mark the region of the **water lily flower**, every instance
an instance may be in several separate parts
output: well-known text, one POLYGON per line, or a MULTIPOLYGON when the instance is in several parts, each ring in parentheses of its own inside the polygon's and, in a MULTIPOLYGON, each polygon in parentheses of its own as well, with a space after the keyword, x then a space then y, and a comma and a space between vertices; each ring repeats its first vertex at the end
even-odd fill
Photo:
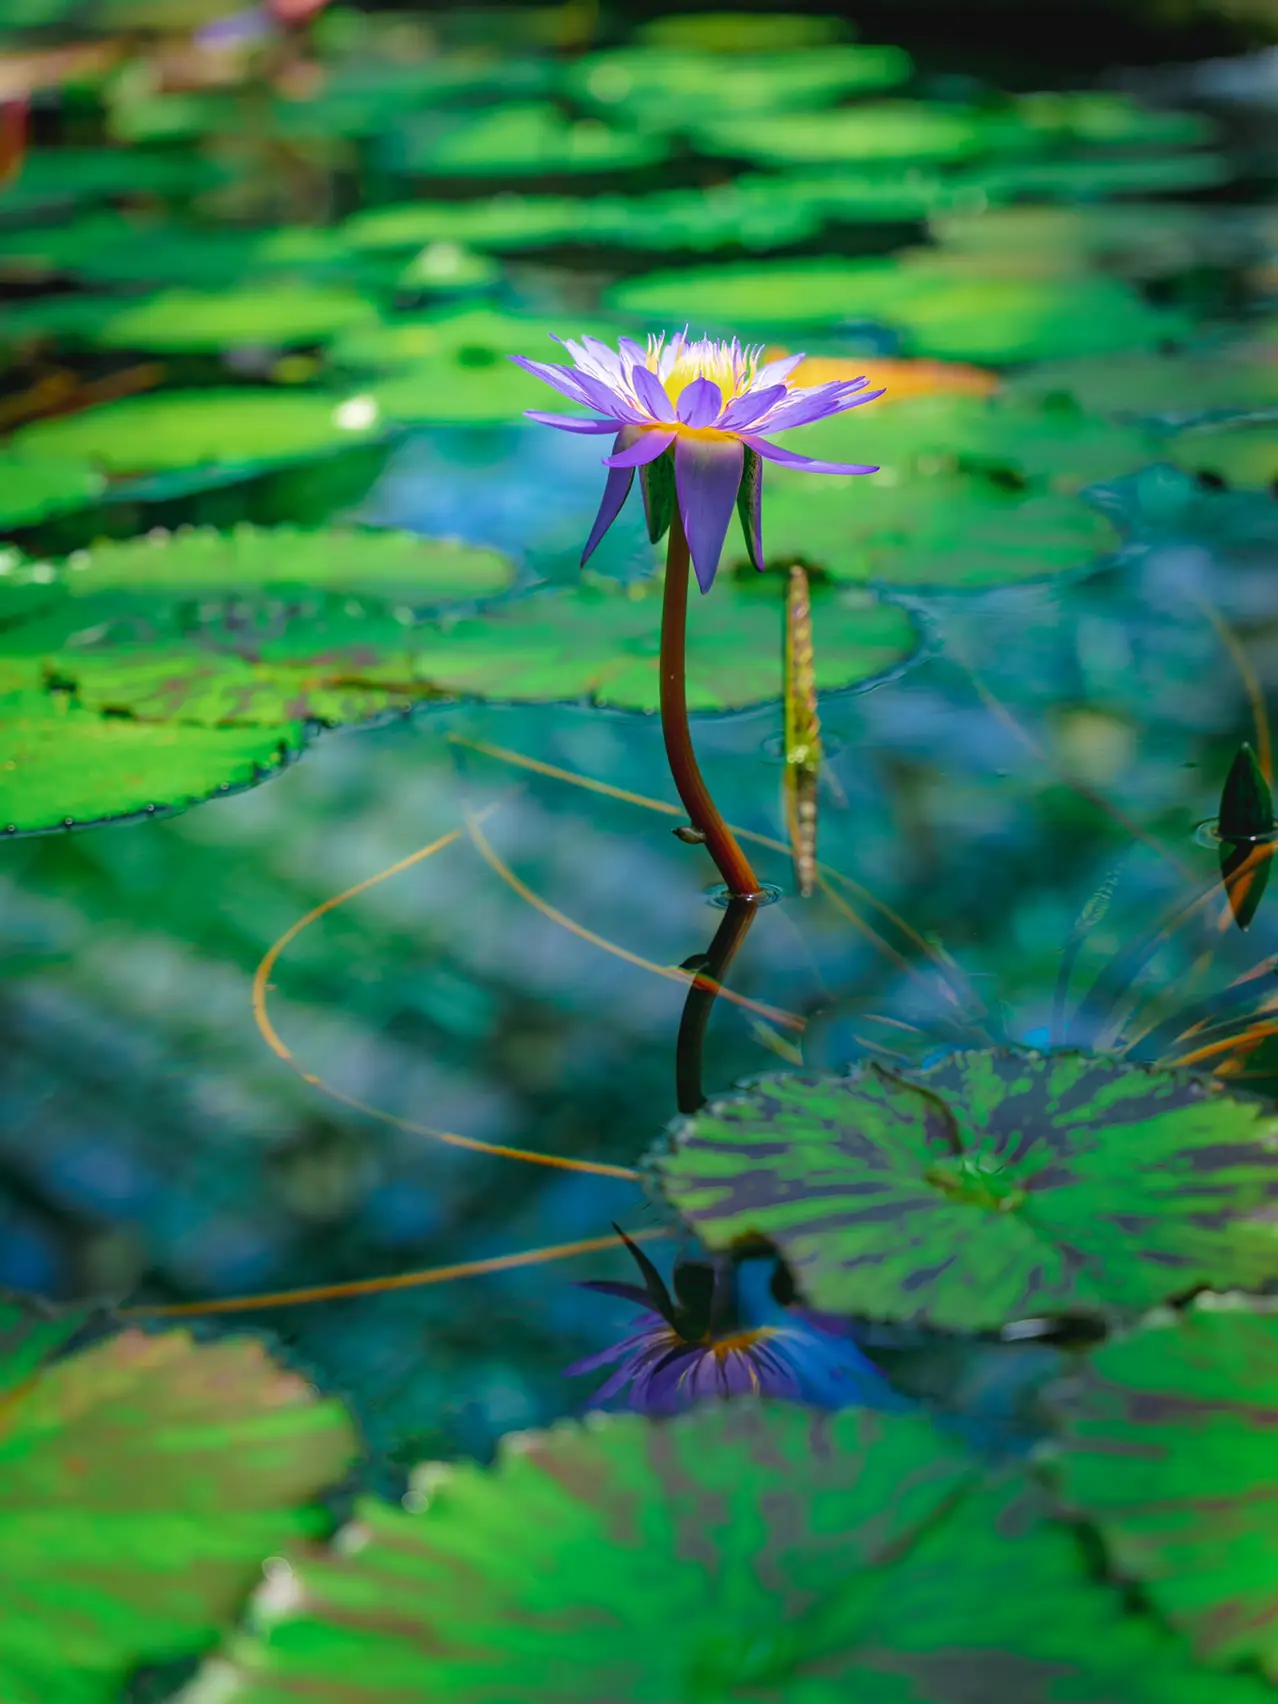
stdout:
POLYGON ((822 474, 865 474, 877 471, 876 466, 818 461, 772 443, 768 434, 815 422, 877 398, 883 390, 868 390, 865 376, 800 387, 791 378, 805 357, 798 353, 760 365, 762 348, 708 339, 690 340, 685 332, 649 338, 646 349, 624 336, 615 351, 594 337, 558 340, 573 359, 572 368, 513 356, 517 364, 596 413, 586 418, 527 410, 530 419, 571 433, 615 434, 602 502, 581 559, 584 565, 612 524, 628 496, 636 469, 644 470, 643 487, 651 537, 655 543, 669 527, 676 504, 701 592, 713 583, 734 509, 739 509, 749 558, 757 569, 764 565, 761 525, 762 461, 822 474))
POLYGON ((581 1287, 637 1303, 646 1316, 630 1336, 566 1369, 567 1376, 580 1376, 614 1365, 614 1370, 590 1400, 600 1406, 626 1393, 629 1409, 652 1415, 665 1415, 685 1409, 703 1398, 755 1393, 832 1408, 869 1401, 880 1407, 898 1405, 881 1374, 851 1341, 794 1318, 750 1327, 742 1324, 736 1270, 731 1262, 682 1261, 675 1266, 673 1297, 652 1261, 618 1229, 641 1271, 644 1285, 590 1280, 581 1287))

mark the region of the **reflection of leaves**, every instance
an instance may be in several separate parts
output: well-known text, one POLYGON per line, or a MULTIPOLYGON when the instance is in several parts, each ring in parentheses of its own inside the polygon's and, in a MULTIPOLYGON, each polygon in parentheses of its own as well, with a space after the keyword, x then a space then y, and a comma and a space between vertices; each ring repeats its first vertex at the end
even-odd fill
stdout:
POLYGON ((123 1334, 36 1372, 39 1362, 74 1330, 75 1322, 28 1322, 12 1307, 0 1306, 0 1573, 6 1610, 0 1632, 0 1693, 8 1704, 107 1704, 133 1665, 204 1649, 260 1576, 261 1562, 286 1543, 320 1532, 323 1517, 301 1505, 342 1475, 355 1452, 352 1431, 336 1404, 317 1403, 303 1381, 271 1365, 257 1344, 243 1339, 196 1345, 185 1333, 123 1334))
POLYGON ((999 1052, 960 1054, 917 1078, 897 1078, 872 1067, 853 1077, 774 1077, 682 1124, 673 1150, 658 1162, 664 1193, 713 1249, 765 1237, 786 1257, 806 1298, 823 1310, 926 1322, 953 1329, 985 1329, 1034 1312, 1135 1310, 1207 1282, 1254 1284, 1278 1274, 1278 1242, 1254 1216, 1278 1195, 1272 1152, 1278 1128, 1255 1103, 1228 1098, 1216 1084, 1075 1055, 1050 1056, 999 1052))
POLYGON ((296 724, 258 728, 204 728, 172 725, 146 726, 97 716, 34 690, 0 698, 0 828, 8 832, 37 831, 147 812, 178 810, 226 792, 254 784, 280 768, 300 746, 301 730, 296 724))
MULTIPOLYGON (((444 691, 502 701, 539 702, 584 698, 616 708, 651 711, 659 706, 660 584, 651 580, 629 588, 590 580, 570 589, 541 592, 435 634, 425 631, 415 654, 418 671, 444 691)), ((739 588, 724 580, 690 612, 687 651, 689 707, 695 710, 729 709, 781 697, 783 602, 754 587, 739 588)), ((901 664, 916 647, 918 633, 908 612, 855 591, 814 600, 818 690, 830 691, 866 682, 901 664)))
POLYGON ((1019 1480, 991 1489, 958 1450, 919 1418, 846 1412, 830 1417, 738 1400, 658 1425, 628 1415, 525 1438, 489 1471, 468 1465, 423 1470, 412 1513, 367 1503, 345 1554, 301 1562, 286 1607, 259 1601, 256 1631, 211 1665, 192 1695, 237 1704, 284 1704, 289 1698, 348 1704, 390 1696, 592 1704, 670 1700, 828 1704, 863 1695, 878 1704, 956 1704, 959 1697, 1023 1704, 1254 1704, 1265 1695, 1253 1681, 1191 1674, 1175 1641, 1125 1610, 1118 1595, 1089 1579, 1072 1533, 1045 1521, 1034 1493, 1019 1480))
POLYGON ((762 329, 836 324, 857 319, 877 320, 900 331, 914 353, 981 362, 1007 362, 1143 348, 1186 329, 1180 316, 1148 307, 1130 287, 1115 279, 1095 275, 1084 279, 983 277, 948 267, 943 255, 906 267, 891 261, 844 262, 824 260, 658 272, 622 283, 609 293, 615 309, 654 322, 762 329))
POLYGON ((375 406, 366 398, 341 398, 316 392, 284 391, 246 386, 216 390, 190 390, 135 396, 29 426, 16 433, 11 446, 22 456, 81 458, 113 475, 190 468, 208 464, 228 464, 247 469, 298 460, 346 447, 376 434, 380 424, 375 406))
POLYGON ((1067 1503, 1099 1528, 1117 1573, 1142 1584, 1156 1608, 1192 1638, 1200 1656, 1215 1663, 1255 1658, 1271 1677, 1278 1678, 1278 1550, 1272 1512, 1278 1473, 1272 1434, 1278 1411, 1278 1317, 1206 1298, 1182 1316, 1150 1323, 1133 1335, 1100 1347, 1060 1395, 1062 1447, 1055 1464, 1067 1503))

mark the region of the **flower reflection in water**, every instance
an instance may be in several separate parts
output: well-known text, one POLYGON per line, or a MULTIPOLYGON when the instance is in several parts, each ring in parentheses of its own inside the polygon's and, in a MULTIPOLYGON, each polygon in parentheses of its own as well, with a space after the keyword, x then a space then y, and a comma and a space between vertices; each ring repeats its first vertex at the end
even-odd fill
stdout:
POLYGON ((590 1401, 593 1407, 605 1406, 625 1394, 625 1407, 651 1415, 670 1415, 706 1398, 756 1393, 827 1408, 861 1405, 895 1408, 900 1402, 877 1369, 845 1335, 833 1335, 776 1307, 777 1323, 748 1324, 743 1320, 740 1271, 731 1261, 679 1261, 673 1273, 673 1296, 651 1259, 618 1229, 643 1277, 643 1285, 603 1280, 586 1282, 582 1287, 630 1301, 645 1310, 641 1325, 625 1339, 566 1368, 567 1376, 581 1376, 611 1365, 614 1369, 590 1401))

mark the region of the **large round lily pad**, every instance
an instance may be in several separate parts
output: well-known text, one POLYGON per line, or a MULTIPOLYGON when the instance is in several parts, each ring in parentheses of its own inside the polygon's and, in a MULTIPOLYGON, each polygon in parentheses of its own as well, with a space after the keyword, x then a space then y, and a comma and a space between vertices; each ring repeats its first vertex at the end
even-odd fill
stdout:
POLYGON ((941 257, 906 266, 884 261, 848 262, 825 260, 656 272, 615 286, 607 298, 614 309, 649 322, 762 331, 870 320, 898 329, 913 353, 980 362, 1000 363, 1146 348, 1187 328, 1179 315, 1152 308, 1120 280, 1098 276, 1081 279, 1023 279, 955 274, 941 257))
POLYGON ((209 528, 183 528, 173 533, 158 530, 137 539, 103 542, 70 558, 58 582, 76 599, 120 592, 143 598, 180 601, 215 598, 243 600, 303 592, 342 592, 351 596, 391 600, 417 610, 451 600, 469 600, 505 591, 515 578, 513 565, 497 552, 458 541, 424 538, 412 533, 383 529, 329 528, 306 530, 294 527, 261 528, 242 524, 228 533, 209 528))
POLYGON ((374 315, 376 307, 364 295, 337 289, 265 283, 258 286, 215 292, 174 289, 117 309, 98 329, 95 340, 107 347, 142 350, 217 353, 236 348, 286 347, 324 344, 349 326, 374 315))
POLYGON ((656 1161, 663 1191, 685 1220, 714 1249, 765 1239, 783 1254, 808 1300, 823 1310, 978 1331, 1041 1312, 1133 1312, 1203 1284, 1257 1284, 1278 1276, 1278 1240, 1263 1216, 1278 1200, 1278 1122, 1257 1103, 1231 1098, 1215 1083, 1083 1056, 987 1052, 959 1054, 922 1076, 905 1078, 871 1067, 853 1077, 771 1077, 680 1124, 673 1148, 656 1161))
POLYGON ((902 100, 865 103, 832 111, 722 116, 713 112, 700 116, 691 101, 686 121, 696 126, 698 143, 707 151, 780 165, 806 166, 874 161, 956 162, 968 160, 1022 137, 1021 125, 1012 114, 969 107, 902 100))
MULTIPOLYGON (((424 631, 414 651, 418 673, 446 692, 500 701, 531 702, 584 699, 619 709, 654 712, 659 706, 660 581, 652 580, 628 587, 588 579, 570 588, 540 592, 436 632, 424 631)), ((783 603, 756 585, 738 586, 726 578, 690 607, 687 646, 688 704, 693 711, 733 709, 779 697, 783 686, 783 603)), ((826 691, 870 684, 908 659, 920 639, 913 618, 902 608, 850 589, 816 595, 813 609, 817 688, 826 691)))
POLYGON ((1216 1664, 1252 1659, 1278 1680, 1278 1541, 1271 1512, 1278 1489, 1278 1456, 1273 1443, 1278 1419, 1278 1316, 1262 1301, 1253 1313, 1240 1298, 1206 1298, 1183 1315, 1157 1319, 1133 1335, 1101 1347, 1060 1395, 1062 1449, 1053 1461, 1067 1503, 1100 1529, 1115 1573, 1140 1583, 1157 1609, 1192 1639, 1199 1658, 1216 1664))
POLYGON ((1216 409, 1240 409, 1278 406, 1278 362, 1271 351, 1242 341, 1199 353, 1132 353, 1109 358, 1054 361, 1028 370, 1009 379, 1009 395, 1032 402, 1070 398, 1083 409, 1125 418, 1191 416, 1216 409))
POLYGON ((841 1704, 860 1696, 879 1704, 959 1704, 960 1699, 1030 1704, 1264 1704, 1257 1681, 1192 1672, 1177 1641, 1124 1609, 1118 1594, 1090 1579, 1072 1532, 1045 1521, 1035 1494, 1020 1481, 988 1488, 970 1462, 921 1419, 847 1412, 829 1417, 741 1400, 707 1405, 666 1424, 613 1416, 519 1440, 488 1470, 467 1464, 422 1469, 403 1509, 365 1502, 337 1555, 302 1557, 284 1583, 259 1593, 250 1628, 183 1694, 184 1704, 367 1704, 390 1697, 556 1704, 841 1704))
POLYGON ((246 386, 221 389, 162 392, 128 398, 25 427, 12 438, 11 449, 25 457, 79 458, 112 475, 192 468, 214 464, 249 469, 300 460, 345 448, 377 435, 384 427, 373 400, 365 395, 343 398, 310 391, 288 391, 246 386))
POLYGON ((439 178, 462 176, 533 177, 621 171, 654 163, 664 154, 664 144, 659 137, 613 128, 594 118, 571 119, 552 103, 508 103, 477 111, 463 118, 433 116, 397 144, 393 162, 402 169, 439 178))
POLYGON ((352 1429, 337 1404, 317 1401, 305 1382, 271 1364, 258 1344, 242 1338, 198 1344, 185 1333, 125 1333, 51 1364, 41 1363, 73 1333, 79 1320, 34 1320, 26 1307, 0 1302, 0 1577, 6 1609, 0 1628, 0 1693, 8 1704, 110 1704, 135 1666, 206 1650, 261 1577, 262 1561, 289 1543, 322 1533, 325 1520, 309 1500, 341 1478, 356 1451, 352 1429))
POLYGON ((144 725, 113 717, 103 717, 33 688, 0 696, 0 832, 36 832, 144 814, 172 812, 254 784, 279 770, 301 747, 302 729, 298 722, 266 727, 214 728, 174 724, 144 725))
MULTIPOLYGON (((868 584, 964 588, 1029 581, 1081 570, 1118 547, 1118 536, 1108 520, 1076 497, 1038 490, 1011 489, 989 478, 939 474, 931 477, 899 477, 889 465, 883 474, 850 480, 767 472, 764 479, 763 540, 766 560, 784 567, 796 560, 822 569, 838 581, 868 584)), ((730 553, 741 562, 745 553, 734 538, 729 540, 730 553)))
POLYGON ((106 482, 101 472, 88 461, 67 456, 29 456, 0 450, 0 528, 20 528, 84 507, 100 495, 106 482))
POLYGON ((188 224, 100 209, 70 222, 0 233, 0 272, 20 276, 64 273, 105 283, 171 285, 207 291, 216 286, 241 285, 246 277, 271 278, 270 290, 279 288, 279 276, 333 270, 352 258, 341 233, 323 227, 287 226, 259 230, 188 224))

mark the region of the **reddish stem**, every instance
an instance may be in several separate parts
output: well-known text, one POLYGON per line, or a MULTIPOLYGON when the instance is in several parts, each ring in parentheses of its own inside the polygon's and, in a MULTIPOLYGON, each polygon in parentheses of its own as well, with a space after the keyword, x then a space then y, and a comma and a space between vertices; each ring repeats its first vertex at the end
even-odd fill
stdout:
POLYGON ((686 697, 686 622, 690 557, 681 517, 676 506, 669 533, 662 617, 660 660, 660 705, 664 742, 671 772, 692 826, 704 836, 705 844, 734 899, 756 900, 764 895, 756 874, 713 802, 697 764, 689 730, 686 697))

